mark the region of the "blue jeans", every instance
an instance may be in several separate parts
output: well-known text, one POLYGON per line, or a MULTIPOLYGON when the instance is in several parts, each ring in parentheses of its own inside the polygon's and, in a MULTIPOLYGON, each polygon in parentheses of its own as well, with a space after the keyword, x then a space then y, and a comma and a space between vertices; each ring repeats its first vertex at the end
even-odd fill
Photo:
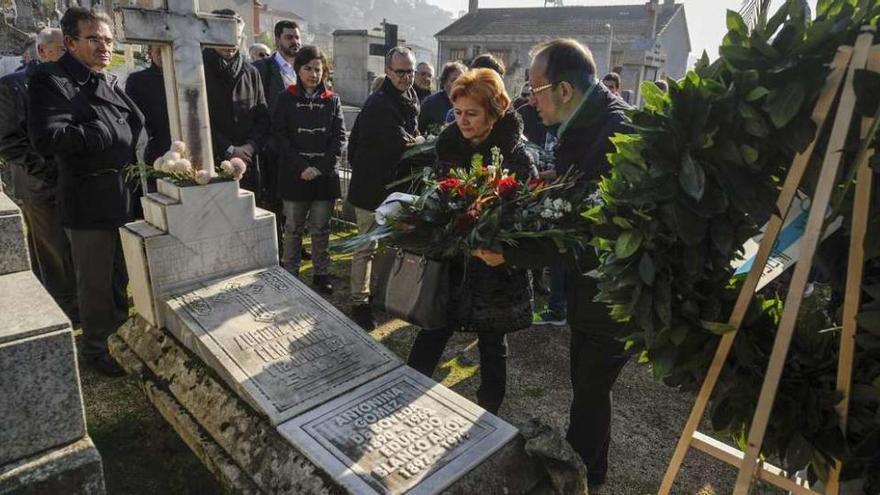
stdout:
POLYGON ((555 315, 563 318, 567 315, 566 292, 566 275, 564 267, 560 262, 550 266, 550 293, 547 306, 555 315))
POLYGON ((314 269, 313 276, 325 276, 329 274, 330 258, 329 254, 330 220, 332 212, 333 201, 322 201, 304 202, 284 201, 285 224, 283 238, 283 245, 282 266, 293 273, 298 273, 300 267, 302 242, 307 220, 311 237, 312 260, 314 269))

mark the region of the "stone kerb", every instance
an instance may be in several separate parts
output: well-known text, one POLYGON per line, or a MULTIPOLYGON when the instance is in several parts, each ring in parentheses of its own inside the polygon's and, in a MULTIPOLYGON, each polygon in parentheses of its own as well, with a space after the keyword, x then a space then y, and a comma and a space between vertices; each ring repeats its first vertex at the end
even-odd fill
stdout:
POLYGON ((146 220, 126 224, 120 231, 135 304, 138 311, 147 321, 157 326, 164 326, 163 314, 157 308, 157 303, 166 295, 203 281, 276 265, 278 261, 277 242, 274 214, 255 207, 254 194, 238 188, 237 182, 227 181, 201 186, 181 187, 164 180, 158 180, 158 192, 149 194, 142 201, 146 220))

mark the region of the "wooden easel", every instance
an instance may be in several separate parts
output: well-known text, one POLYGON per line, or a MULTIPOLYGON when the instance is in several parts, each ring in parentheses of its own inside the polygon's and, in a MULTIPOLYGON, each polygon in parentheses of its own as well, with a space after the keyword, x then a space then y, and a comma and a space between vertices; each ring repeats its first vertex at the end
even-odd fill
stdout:
MULTIPOLYGON (((855 70, 865 68, 880 73, 880 45, 872 47, 874 34, 872 28, 864 28, 853 47, 840 47, 832 63, 832 69, 812 114, 818 130, 816 136, 807 149, 795 157, 777 201, 778 214, 771 217, 752 267, 747 276, 728 322, 736 330, 723 335, 658 491, 662 495, 669 494, 688 450, 693 447, 740 469, 732 492, 736 495, 747 495, 755 481, 759 479, 796 494, 816 494, 804 482, 791 479, 783 470, 759 460, 761 448, 816 250, 822 237, 822 231, 856 102, 853 81, 855 70), (749 432, 747 451, 743 452, 696 431, 753 296, 762 273, 816 145, 836 96, 842 90, 800 249, 800 255, 792 278, 756 409, 749 432)), ((856 317, 859 306, 864 260, 864 242, 867 225, 872 175, 868 155, 859 163, 852 224, 837 380, 837 388, 844 396, 837 408, 841 418, 841 427, 845 432, 855 347, 856 317)), ((838 495, 841 465, 838 461, 834 468, 825 493, 829 495, 838 495)), ((874 120, 865 118, 862 122, 861 129, 863 140, 874 120)))

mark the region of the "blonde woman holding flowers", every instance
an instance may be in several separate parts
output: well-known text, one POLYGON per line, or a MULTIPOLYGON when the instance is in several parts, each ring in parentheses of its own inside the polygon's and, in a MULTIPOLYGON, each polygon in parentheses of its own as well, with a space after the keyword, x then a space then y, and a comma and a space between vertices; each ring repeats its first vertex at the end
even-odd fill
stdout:
MULTIPOLYGON (((455 331, 477 332, 480 361, 481 384, 477 392, 477 402, 488 411, 497 413, 505 395, 506 381, 507 333, 529 327, 533 318, 527 271, 507 265, 493 269, 475 257, 465 264, 453 259, 450 269, 450 285, 448 327, 441 330, 420 330, 409 356, 408 365, 430 377, 439 361, 449 339, 455 331)), ((522 182, 538 174, 531 159, 525 151, 522 136, 523 124, 518 114, 510 109, 510 99, 497 72, 489 69, 472 69, 457 79, 449 90, 455 119, 439 136, 436 147, 438 159, 436 167, 438 176, 444 177, 451 168, 468 168, 473 166, 473 156, 478 153, 488 166, 494 154, 500 153, 503 158, 502 166, 522 182)))

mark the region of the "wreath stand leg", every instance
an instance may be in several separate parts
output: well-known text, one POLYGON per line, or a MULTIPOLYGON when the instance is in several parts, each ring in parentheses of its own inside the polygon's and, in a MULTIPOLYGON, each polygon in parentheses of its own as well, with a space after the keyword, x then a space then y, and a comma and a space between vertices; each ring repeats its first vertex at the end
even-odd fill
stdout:
MULTIPOLYGON (((832 106, 846 75, 846 80, 837 110, 802 243, 799 261, 796 266, 750 431, 746 453, 738 450, 697 431, 707 405, 758 284, 760 278, 816 144, 816 139, 794 159, 777 202, 778 214, 771 217, 752 267, 744 283, 728 323, 736 330, 723 335, 658 491, 662 495, 669 494, 689 448, 694 447, 724 462, 740 467, 734 494, 747 494, 756 478, 797 494, 815 493, 804 485, 788 478, 783 470, 758 460, 767 425, 815 252, 821 238, 822 229, 855 105, 853 79, 855 70, 866 66, 873 39, 873 33, 862 33, 854 47, 841 47, 833 60, 831 73, 813 111, 812 118, 817 125, 817 137, 821 134, 832 106)), ((850 299, 850 289, 858 293, 861 282, 861 271, 850 270, 847 282, 847 303, 850 307, 849 335, 844 330, 838 376, 838 387, 847 397, 852 366, 855 325, 855 313, 858 307, 858 299, 850 299), (851 340, 847 352, 845 339, 851 340)), ((855 217, 853 223, 867 221, 867 198, 870 188, 870 181, 861 182, 864 175, 870 175, 866 159, 864 167, 860 166, 857 194, 862 190, 861 204, 857 196, 856 208, 864 207, 864 218, 855 217)), ((863 262, 863 235, 858 239, 853 235, 849 264, 861 266, 863 262)), ((837 494, 836 477, 833 476, 827 494, 837 494)), ((840 409, 844 428, 847 403, 845 398, 840 409)), ((833 475, 839 475, 839 464, 833 475)))

